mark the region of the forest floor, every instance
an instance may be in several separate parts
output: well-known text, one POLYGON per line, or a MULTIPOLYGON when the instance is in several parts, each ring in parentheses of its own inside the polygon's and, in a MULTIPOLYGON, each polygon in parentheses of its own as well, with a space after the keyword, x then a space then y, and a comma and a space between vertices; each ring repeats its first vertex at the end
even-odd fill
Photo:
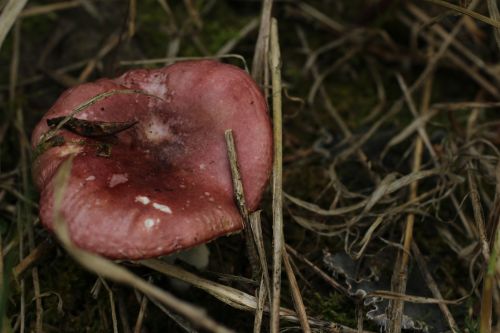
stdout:
POLYGON ((345 0, 277 1, 59 0, 0 0, 0 278, 0 332, 121 332, 130 333, 222 331, 226 328, 239 332, 275 331, 279 322, 281 331, 347 332, 410 331, 445 332, 500 332, 500 273, 498 225, 500 214, 500 24, 491 1, 461 1, 454 9, 438 1, 345 0), (283 150, 283 178, 275 193, 268 187, 261 206, 262 243, 267 254, 269 276, 274 275, 276 213, 282 214, 284 242, 280 305, 284 308, 279 319, 265 294, 266 284, 253 278, 242 234, 219 238, 208 245, 211 251, 209 268, 202 272, 179 262, 173 267, 158 259, 159 270, 147 262, 105 262, 110 271, 117 267, 132 271, 134 279, 119 283, 121 271, 104 279, 98 268, 85 266, 69 252, 38 222, 38 193, 31 178, 32 151, 29 137, 35 125, 66 88, 103 77, 115 77, 132 68, 155 68, 188 58, 214 58, 249 70, 273 104, 268 51, 281 49, 282 111, 282 140, 274 143, 283 150), (176 276, 194 285, 185 293, 172 287, 168 276, 176 276), (137 282, 139 278, 159 287, 161 295, 148 293, 137 282), (189 316, 201 307, 206 313, 202 317, 217 324, 207 326, 189 316), (276 19, 280 41, 269 37, 272 16, 276 19), (272 203, 275 195, 283 195, 283 207, 278 213, 272 203), (189 312, 179 314, 179 302, 189 302, 189 312), (161 300, 172 294, 178 302, 170 306, 161 300))

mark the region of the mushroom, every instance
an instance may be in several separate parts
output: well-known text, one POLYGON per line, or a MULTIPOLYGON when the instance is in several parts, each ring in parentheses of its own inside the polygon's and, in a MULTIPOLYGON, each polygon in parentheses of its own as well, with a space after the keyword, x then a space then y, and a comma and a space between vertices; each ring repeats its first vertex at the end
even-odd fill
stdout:
POLYGON ((86 83, 67 90, 43 117, 33 132, 32 144, 38 154, 33 166, 34 181, 40 190, 40 221, 49 229, 53 228, 54 176, 63 161, 72 157, 73 165, 60 212, 67 223, 72 240, 77 246, 113 259, 136 259, 160 256, 198 245, 242 229, 243 222, 233 198, 232 182, 224 135, 224 130, 233 129, 248 210, 256 210, 268 180, 272 163, 272 131, 265 101, 258 87, 248 74, 237 67, 213 61, 204 60, 180 62, 164 68, 149 70, 142 69, 132 70, 115 79, 101 79, 93 83, 86 83), (47 141, 48 133, 63 120, 67 122, 47 141), (106 98, 94 98, 105 94, 106 98))

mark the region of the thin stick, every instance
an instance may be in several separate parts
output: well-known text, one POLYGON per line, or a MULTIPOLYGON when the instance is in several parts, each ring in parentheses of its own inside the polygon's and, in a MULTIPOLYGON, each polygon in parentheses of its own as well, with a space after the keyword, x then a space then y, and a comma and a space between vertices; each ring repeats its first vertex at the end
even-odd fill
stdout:
POLYGON ((271 283, 270 282, 269 272, 266 253, 265 250, 261 224, 260 211, 256 211, 250 215, 250 224, 259 259, 260 261, 262 276, 265 285, 266 291, 265 295, 269 298, 268 301, 271 302, 270 287, 271 283))
MULTIPOLYGON (((496 0, 487 0, 488 6, 488 8, 490 15, 495 21, 500 22, 500 12, 498 8, 498 5, 496 0)), ((500 28, 495 28, 494 31, 495 38, 497 45, 497 46, 500 50, 500 28)))
POLYGON ((248 73, 248 67, 246 61, 244 57, 238 54, 225 54, 223 55, 210 56, 188 57, 173 57, 157 58, 134 60, 130 60, 120 61, 119 64, 121 66, 152 65, 159 64, 165 64, 170 63, 176 61, 195 60, 212 59, 236 58, 242 61, 245 69, 248 73))
POLYGON ((289 257, 286 251, 283 249, 283 261, 286 272, 290 283, 290 287, 294 303, 298 318, 299 318, 302 329, 302 331, 306 333, 310 333, 311 331, 306 311, 299 288, 297 281, 294 274, 292 266, 291 266, 289 257))
POLYGON ((495 277, 496 273, 495 268, 497 265, 497 257, 500 251, 500 234, 499 229, 495 231, 496 237, 492 238, 494 239, 494 248, 490 257, 488 264, 486 273, 484 278, 483 285, 481 304, 480 323, 480 333, 492 333, 492 297, 495 286, 495 277))
MULTIPOLYGON (((451 50, 447 50, 444 57, 468 75, 487 91, 495 97, 499 97, 499 92, 496 85, 490 82, 481 72, 476 69, 476 65, 495 78, 495 74, 491 69, 487 70, 482 67, 489 67, 485 65, 481 66, 477 64, 477 59, 472 55, 467 58, 474 62, 475 66, 472 66, 451 50)), ((436 47, 440 47, 443 43, 433 38, 427 33, 422 33, 422 37, 430 44, 436 47)), ((413 26, 413 21, 404 15, 401 14, 397 16, 403 23, 409 27, 413 26)), ((451 37, 450 33, 444 31, 443 37, 443 41, 447 41, 451 37)), ((453 38, 451 40, 453 44, 456 40, 453 38)))
MULTIPOLYGON (((404 294, 406 290, 409 256, 413 239, 413 233, 415 217, 414 213, 408 213, 406 222, 403 246, 403 250, 398 257, 401 261, 396 264, 393 277, 393 290, 399 293, 404 294)), ((404 305, 404 300, 394 300, 389 303, 389 312, 388 316, 389 322, 388 332, 400 333, 401 327, 404 305)), ((420 128, 419 135, 415 140, 415 146, 414 150, 412 172, 416 172, 420 171, 422 160, 422 156, 424 145, 424 137, 428 140, 424 130, 420 128)), ((423 116, 428 113, 432 88, 432 76, 425 82, 423 98, 420 115, 423 116)), ((414 201, 418 195, 418 181, 415 181, 410 184, 410 195, 409 200, 414 201)), ((402 81, 401 81, 406 99, 409 106, 415 110, 415 107, 410 93, 402 81)), ((433 149, 429 148, 431 152, 433 149)), ((430 143, 427 144, 430 147, 430 143)))
POLYGON ((253 332, 256 333, 260 333, 261 331, 262 321, 264 310, 265 305, 266 297, 268 293, 267 290, 268 290, 265 285, 264 279, 262 276, 261 281, 256 298, 257 299, 256 303, 257 303, 255 311, 254 323, 253 332))
POLYGON ((473 170, 477 171, 472 162, 470 160, 467 164, 467 178, 469 187, 469 191, 471 202, 473 209, 474 217, 479 235, 479 240, 481 247, 482 254, 484 258, 486 263, 489 261, 490 251, 490 246, 488 242, 488 238, 486 232, 483 210, 482 208, 475 175, 473 170))
POLYGON ((259 260, 250 225, 249 213, 246 204, 244 189, 239 169, 238 158, 234 139, 231 128, 225 131, 225 137, 233 184, 233 190, 236 202, 243 220, 244 233, 247 250, 249 256, 249 260, 251 265, 253 278, 257 280, 260 275, 259 260))
POLYGON ((349 293, 347 289, 329 275, 319 268, 306 258, 290 246, 286 244, 286 250, 290 253, 295 257, 308 266, 326 282, 335 289, 345 295, 349 296, 349 293))
POLYGON ((492 26, 496 28, 500 28, 500 21, 495 20, 463 7, 455 5, 451 3, 445 1, 439 0, 424 0, 434 4, 453 10, 465 15, 467 15, 475 19, 483 22, 492 26))
POLYGON ((20 279, 23 274, 29 269, 34 266, 43 258, 54 248, 55 244, 50 242, 46 240, 39 244, 32 250, 31 250, 29 254, 12 269, 12 274, 15 280, 20 279))
POLYGON ((282 206, 283 195, 282 190, 282 122, 281 69, 281 59, 278 35, 278 30, 277 21, 274 17, 271 22, 270 51, 269 58, 272 81, 273 128, 274 136, 274 159, 272 183, 273 203, 273 266, 272 295, 270 331, 273 333, 279 333, 279 315, 280 303, 281 281, 281 275, 282 253, 284 244, 282 206))
POLYGON ((114 298, 114 294, 110 287, 109 287, 107 283, 103 278, 99 277, 102 283, 102 284, 105 288, 107 290, 110 303, 111 313, 112 318, 113 330, 114 333, 118 333, 118 323, 117 319, 115 302, 114 298))
MULTIPOLYGON (((412 251, 416 260, 417 264, 422 275, 432 293, 435 298, 439 299, 443 298, 439 289, 427 266, 427 265, 416 242, 412 242, 412 251)), ((448 308, 447 304, 443 302, 444 303, 437 303, 447 321, 450 328, 453 333, 458 333, 459 329, 451 313, 448 308)))
MULTIPOLYGON (((483 70, 491 76, 495 78, 496 74, 492 68, 485 63, 485 61, 475 54, 469 49, 459 40, 453 38, 452 42, 452 46, 458 51, 466 58, 470 60, 473 64, 483 70)), ((429 23, 432 19, 422 9, 411 2, 407 2, 406 4, 409 11, 412 14, 425 25, 429 23)), ((433 30, 438 36, 440 36, 443 40, 447 38, 449 34, 439 23, 435 22, 428 27, 433 30)), ((440 41, 435 40, 436 44, 440 41)), ((425 34, 426 36, 429 34, 425 34)))
POLYGON ((136 30, 136 26, 137 6, 137 0, 129 0, 129 4, 128 29, 128 36, 127 34, 128 39, 132 38, 134 35, 136 30))
POLYGON ((117 33, 110 35, 104 44, 97 53, 95 57, 89 60, 87 64, 81 72, 78 78, 77 83, 81 83, 85 82, 95 69, 98 64, 100 60, 108 54, 119 45, 120 41, 120 37, 117 33))
MULTIPOLYGON (((28 180, 28 171, 27 152, 23 130, 24 128, 24 116, 21 108, 16 107, 16 86, 18 78, 19 56, 20 50, 21 28, 21 20, 15 22, 13 33, 13 43, 12 58, 10 66, 9 81, 9 95, 10 107, 15 108, 16 112, 16 126, 18 129, 18 135, 20 156, 21 186, 20 191, 27 194, 28 180)), ((23 262, 24 256, 24 230, 31 230, 31 236, 33 231, 27 227, 27 222, 29 211, 24 200, 17 203, 17 220, 19 243, 19 260, 23 262)), ((20 285, 20 295, 21 299, 20 304, 21 308, 20 313, 21 323, 19 332, 24 333, 25 325, 25 281, 21 278, 20 285)), ((36 300, 37 306, 37 333, 40 332, 38 329, 40 311, 38 306, 41 302, 39 296, 36 300)), ((35 280, 35 297, 39 295, 38 280, 35 280)))
MULTIPOLYGON (((271 13, 273 2, 273 0, 264 0, 262 4, 262 10, 260 20, 260 24, 259 31, 254 53, 252 64, 252 76, 260 86, 264 87, 267 85, 267 81, 264 79, 269 76, 265 74, 268 72, 268 61, 267 55, 269 47, 269 39, 271 19, 271 13)), ((265 89, 266 95, 267 98, 267 89, 265 89)))
POLYGON ((26 9, 21 12, 20 17, 22 18, 39 15, 51 13, 55 11, 65 10, 75 8, 81 6, 82 2, 78 0, 71 1, 61 2, 45 5, 33 6, 26 9))
POLYGON ((134 333, 140 333, 142 329, 142 325, 146 310, 148 302, 148 298, 144 295, 143 294, 140 306, 140 309, 137 317, 136 322, 134 329, 134 333))

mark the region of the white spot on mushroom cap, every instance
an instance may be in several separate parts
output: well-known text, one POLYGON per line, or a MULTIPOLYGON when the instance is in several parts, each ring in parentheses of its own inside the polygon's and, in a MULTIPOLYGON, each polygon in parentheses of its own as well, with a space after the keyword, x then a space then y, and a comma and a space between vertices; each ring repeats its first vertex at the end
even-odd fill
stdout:
POLYGON ((157 203, 153 203, 153 207, 156 209, 168 214, 172 214, 172 210, 166 205, 161 204, 157 203))
POLYGON ((163 120, 159 119, 156 117, 152 117, 149 122, 144 123, 142 126, 142 130, 145 136, 145 139, 149 142, 158 144, 164 142, 174 141, 175 136, 170 127, 170 125, 163 120))
POLYGON ((148 93, 159 97, 164 98, 168 91, 168 88, 165 82, 167 78, 168 74, 162 73, 157 73, 144 79, 147 79, 140 83, 140 88, 148 93))
POLYGON ((128 181, 128 174, 126 173, 122 174, 113 174, 109 182, 109 187, 112 188, 120 184, 125 183, 128 181))
POLYGON ((89 181, 93 181, 97 178, 93 175, 89 176, 84 180, 89 181))
POLYGON ((203 163, 199 165, 199 169, 201 170, 205 170, 206 169, 206 165, 203 163))
POLYGON ((155 225, 159 223, 159 219, 156 219, 148 218, 144 220, 144 225, 147 230, 148 230, 152 229, 155 225))
POLYGON ((150 203, 150 199, 146 196, 136 196, 135 198, 135 202, 139 202, 145 205, 149 204, 150 203))

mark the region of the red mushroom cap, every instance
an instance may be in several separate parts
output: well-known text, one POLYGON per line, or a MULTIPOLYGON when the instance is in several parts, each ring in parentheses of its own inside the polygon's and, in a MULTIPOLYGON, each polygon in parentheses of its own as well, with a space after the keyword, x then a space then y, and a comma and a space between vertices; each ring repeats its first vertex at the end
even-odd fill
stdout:
POLYGON ((62 162, 70 156, 74 157, 70 178, 61 208, 72 239, 80 247, 111 258, 137 259, 163 255, 209 241, 217 237, 243 229, 242 220, 233 199, 233 190, 224 134, 225 130, 233 129, 247 205, 250 211, 256 209, 269 176, 272 163, 272 131, 265 101, 258 87, 247 73, 236 67, 212 61, 189 61, 154 70, 132 70, 116 79, 104 79, 72 88, 64 93, 36 126, 32 139, 33 148, 38 146, 44 133, 50 131, 46 120, 68 115, 81 104, 100 94, 114 90, 137 89, 145 93, 114 94, 93 104, 74 116, 78 119, 103 122, 137 122, 134 126, 115 135, 97 138, 85 137, 62 128, 58 134, 64 137, 64 144, 44 150, 34 162, 34 180, 41 191, 40 214, 42 223, 51 230, 53 221, 54 175, 62 162), (110 156, 99 156, 98 151, 105 144, 111 147, 110 156))

